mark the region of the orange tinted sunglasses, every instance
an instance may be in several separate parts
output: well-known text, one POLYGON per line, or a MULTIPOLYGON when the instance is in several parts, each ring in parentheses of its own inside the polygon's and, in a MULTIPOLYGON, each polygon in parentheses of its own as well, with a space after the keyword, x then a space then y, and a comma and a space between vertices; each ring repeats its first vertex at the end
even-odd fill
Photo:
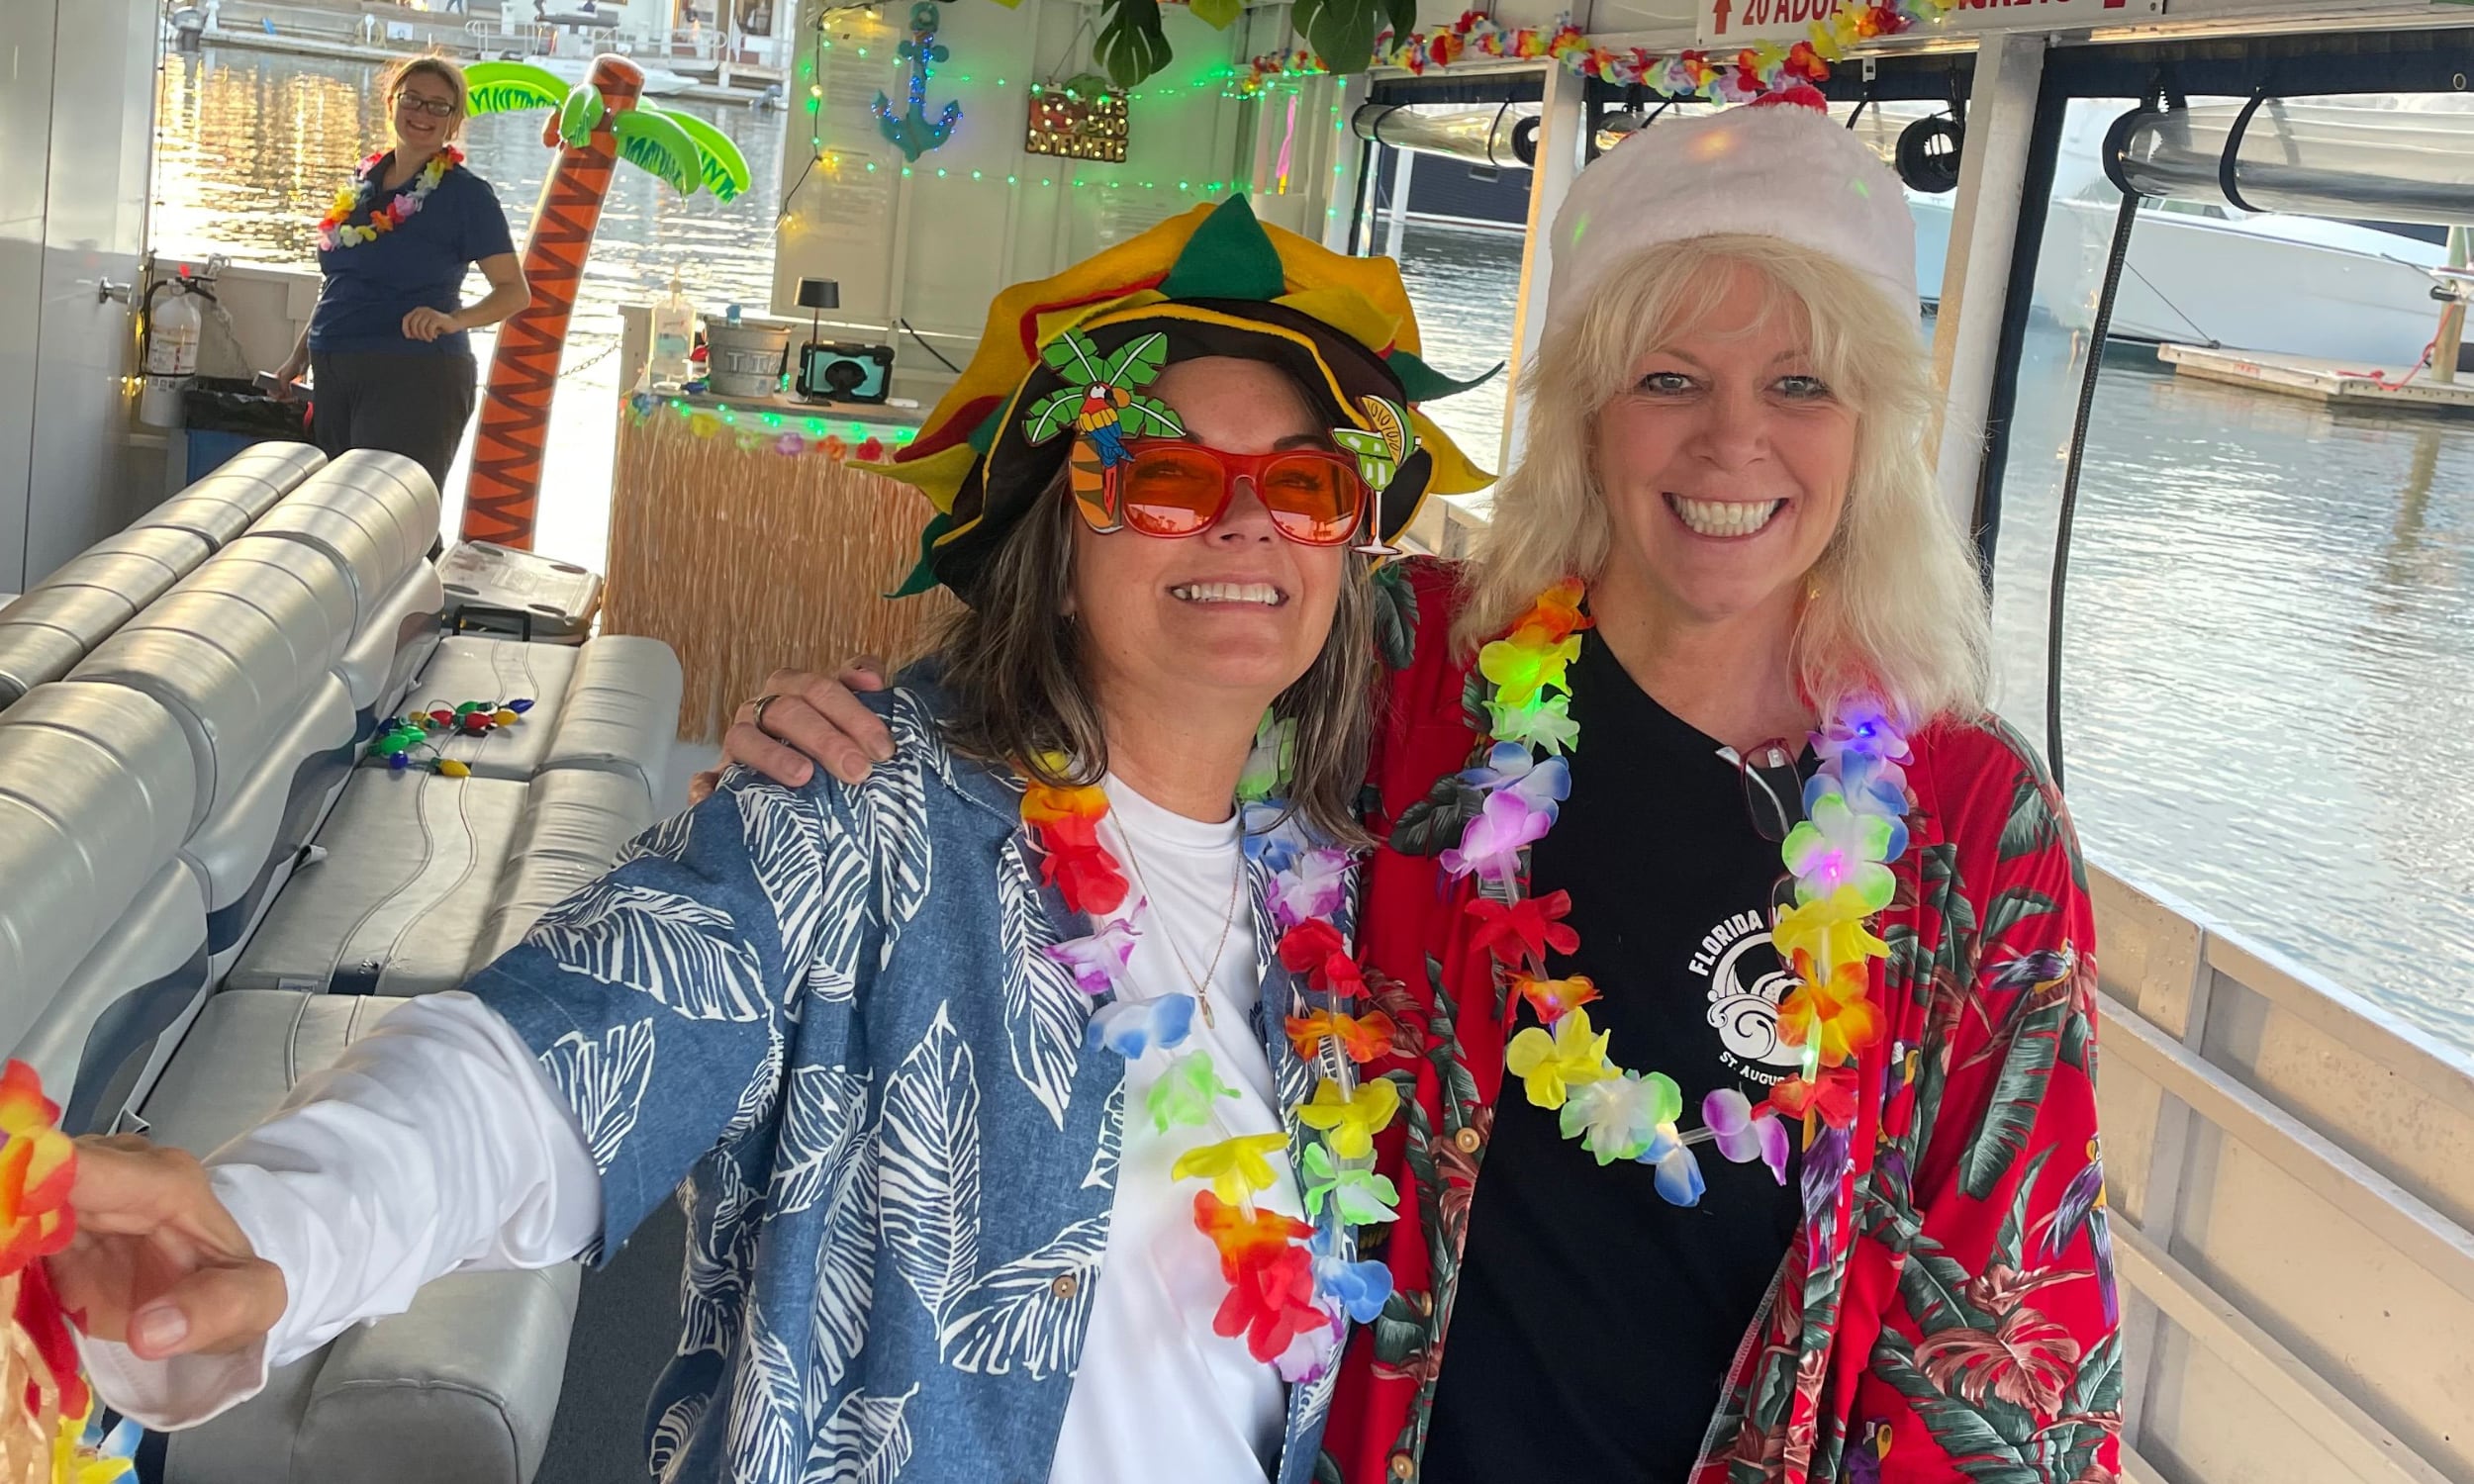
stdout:
POLYGON ((1072 486, 1078 509, 1095 533, 1127 528, 1155 537, 1182 538, 1205 532, 1226 516, 1240 480, 1248 481, 1282 535, 1298 544, 1325 546, 1347 543, 1359 528, 1367 503, 1367 490, 1352 456, 1326 448, 1299 448, 1253 455, 1230 452, 1184 440, 1159 438, 1099 439, 1086 434, 1072 462, 1072 486))

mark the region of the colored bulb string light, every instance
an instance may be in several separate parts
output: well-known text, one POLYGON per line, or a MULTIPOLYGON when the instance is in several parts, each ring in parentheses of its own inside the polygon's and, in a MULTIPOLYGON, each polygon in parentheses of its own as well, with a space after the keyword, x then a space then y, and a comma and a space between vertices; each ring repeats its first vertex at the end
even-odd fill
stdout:
POLYGON ((382 723, 368 750, 368 761, 394 772, 425 771, 453 779, 470 776, 470 765, 444 755, 439 744, 465 737, 479 738, 517 723, 535 705, 531 697, 518 697, 505 700, 468 700, 450 706, 441 701, 408 711, 382 723))

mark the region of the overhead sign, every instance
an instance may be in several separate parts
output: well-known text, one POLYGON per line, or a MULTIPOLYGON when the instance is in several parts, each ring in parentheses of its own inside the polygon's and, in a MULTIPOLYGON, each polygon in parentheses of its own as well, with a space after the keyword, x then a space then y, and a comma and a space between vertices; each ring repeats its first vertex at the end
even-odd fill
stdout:
MULTIPOLYGON (((1971 34, 2007 31, 2072 30, 2108 26, 2162 14, 2165 0, 1959 0, 1930 29, 1971 34)), ((1838 7, 1838 0, 1699 0, 1697 45, 1707 50, 1770 41, 1787 44, 1806 39, 1813 23, 1826 20, 1838 7)))

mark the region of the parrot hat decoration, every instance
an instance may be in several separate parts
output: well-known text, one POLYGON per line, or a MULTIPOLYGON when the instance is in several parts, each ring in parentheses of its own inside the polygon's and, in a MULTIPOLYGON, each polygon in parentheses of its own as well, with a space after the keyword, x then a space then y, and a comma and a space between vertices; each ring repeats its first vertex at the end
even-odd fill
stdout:
POLYGON ((1482 383, 1448 379, 1421 360, 1415 316, 1395 263, 1387 258, 1347 256, 1256 219, 1245 197, 1233 197, 1169 220, 1050 278, 1016 285, 993 302, 978 350, 910 443, 871 469, 925 493, 936 512, 923 533, 921 560, 900 592, 916 594, 941 583, 968 602, 989 557, 1072 460, 1070 482, 1089 504, 1098 502, 1107 468, 1128 458, 1126 439, 1187 436, 1178 415, 1147 390, 1169 365, 1194 357, 1231 356, 1277 363, 1304 388, 1338 448, 1354 456, 1373 499, 1367 545, 1384 547, 1411 523, 1427 494, 1471 493, 1490 483, 1417 406, 1482 383))

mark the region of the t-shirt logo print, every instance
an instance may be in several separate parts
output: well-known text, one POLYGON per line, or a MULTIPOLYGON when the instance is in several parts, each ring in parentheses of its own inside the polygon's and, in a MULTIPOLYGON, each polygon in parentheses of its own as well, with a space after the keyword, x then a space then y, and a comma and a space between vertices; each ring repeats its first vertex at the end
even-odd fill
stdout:
POLYGON ((1780 1045, 1777 1023, 1779 1002, 1794 984, 1776 955, 1764 914, 1751 909, 1725 919, 1704 935, 1687 967, 1693 974, 1707 977, 1708 1023, 1720 1033, 1723 1064, 1749 1081, 1770 1086, 1802 1062, 1800 1051, 1780 1045))

